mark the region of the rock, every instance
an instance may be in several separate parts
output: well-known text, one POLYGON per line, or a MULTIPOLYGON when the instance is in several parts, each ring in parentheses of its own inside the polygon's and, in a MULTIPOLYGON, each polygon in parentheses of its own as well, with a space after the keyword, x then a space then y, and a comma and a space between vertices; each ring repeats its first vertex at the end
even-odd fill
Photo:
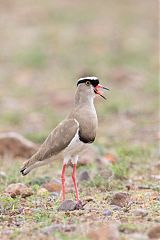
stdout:
POLYGON ((41 188, 37 191, 37 195, 40 196, 44 196, 48 194, 49 193, 47 189, 42 187, 43 188, 41 188))
POLYGON ((78 202, 75 202, 71 200, 65 200, 65 202, 64 200, 58 209, 58 211, 69 211, 80 210, 84 210, 84 208, 83 208, 86 203, 81 204, 83 203, 79 200, 78 202))
POLYGON ((65 200, 65 202, 64 200, 58 209, 58 211, 72 211, 76 210, 76 202, 75 202, 71 200, 65 200))
POLYGON ((153 227, 148 231, 148 235, 150 239, 160 239, 160 224, 157 225, 153 227))
POLYGON ((134 211, 134 215, 137 216, 144 217, 148 215, 148 212, 146 210, 142 209, 137 209, 134 211))
POLYGON ((120 240, 120 237, 118 229, 116 225, 114 224, 109 223, 107 224, 102 226, 97 229, 98 230, 93 231, 93 230, 87 235, 89 239, 94 240, 120 240))
POLYGON ((88 171, 85 170, 80 173, 78 181, 80 182, 85 181, 89 181, 90 179, 90 177, 88 171))
POLYGON ((1 156, 10 155, 13 157, 17 157, 28 158, 34 153, 36 152, 37 148, 36 144, 35 144, 28 140, 24 138, 24 137, 17 133, 13 132, 8 132, 4 133, 0 133, 0 154, 1 156))
POLYGON ((66 232, 70 232, 75 230, 76 228, 76 226, 75 225, 57 224, 53 224, 50 226, 48 226, 44 228, 41 230, 43 234, 47 235, 51 235, 56 231, 63 232, 61 231, 66 232))
POLYGON ((111 216, 112 214, 112 213, 109 209, 105 209, 103 212, 103 215, 106 216, 111 216))
POLYGON ((120 211, 121 209, 121 207, 115 205, 111 205, 112 210, 115 211, 120 211))
POLYGON ((59 180, 55 179, 50 182, 49 182, 46 183, 42 186, 50 192, 56 192, 60 193, 61 191, 61 182, 59 180))
POLYGON ((32 189, 26 186, 25 184, 21 183, 14 183, 16 184, 11 184, 5 189, 5 193, 9 194, 12 198, 15 198, 16 196, 20 196, 24 198, 32 195, 33 194, 32 189))
POLYGON ((130 195, 127 193, 123 192, 119 192, 113 195, 113 196, 110 204, 113 205, 115 205, 121 207, 125 207, 129 205, 130 201, 130 195))

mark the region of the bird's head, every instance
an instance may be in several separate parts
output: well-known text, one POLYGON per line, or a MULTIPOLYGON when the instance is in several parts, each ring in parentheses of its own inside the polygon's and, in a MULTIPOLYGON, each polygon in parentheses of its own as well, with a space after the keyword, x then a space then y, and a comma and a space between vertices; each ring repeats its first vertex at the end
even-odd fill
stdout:
POLYGON ((90 96, 95 97, 96 95, 100 95, 102 98, 107 99, 102 95, 103 93, 102 89, 108 90, 109 90, 109 89, 103 86, 99 83, 99 79, 97 77, 91 76, 93 77, 88 77, 80 78, 77 83, 77 86, 80 90, 86 92, 84 93, 90 96))

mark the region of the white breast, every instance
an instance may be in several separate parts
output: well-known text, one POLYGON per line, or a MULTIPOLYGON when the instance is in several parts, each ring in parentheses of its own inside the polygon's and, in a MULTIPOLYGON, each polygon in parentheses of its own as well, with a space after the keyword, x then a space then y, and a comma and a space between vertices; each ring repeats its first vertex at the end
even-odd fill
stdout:
POLYGON ((64 153, 64 157, 68 156, 72 157, 71 158, 76 156, 77 155, 82 151, 85 146, 85 145, 81 140, 80 142, 79 135, 79 129, 78 129, 74 137, 68 146, 65 150, 64 153))

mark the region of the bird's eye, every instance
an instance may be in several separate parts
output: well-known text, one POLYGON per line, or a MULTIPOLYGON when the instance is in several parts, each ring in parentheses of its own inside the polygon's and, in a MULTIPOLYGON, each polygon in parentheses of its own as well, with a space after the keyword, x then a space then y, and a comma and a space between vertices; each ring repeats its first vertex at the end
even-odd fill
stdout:
POLYGON ((89 86, 91 84, 90 81, 86 81, 86 85, 89 86))

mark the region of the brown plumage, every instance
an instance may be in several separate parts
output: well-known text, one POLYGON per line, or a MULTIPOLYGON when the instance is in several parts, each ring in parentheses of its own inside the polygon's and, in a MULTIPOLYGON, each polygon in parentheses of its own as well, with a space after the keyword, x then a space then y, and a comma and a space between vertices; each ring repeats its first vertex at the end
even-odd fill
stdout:
POLYGON ((49 162, 45 162, 45 160, 57 155, 67 147, 75 135, 79 127, 77 122, 73 119, 67 119, 62 122, 52 131, 44 142, 36 153, 28 160, 25 163, 21 171, 21 172, 24 171, 23 175, 25 175, 33 168, 39 165, 39 166, 43 165, 49 162), (25 170, 26 168, 26 172, 25 170))
POLYGON ((99 84, 99 80, 95 77, 88 77, 79 79, 77 85, 77 89, 75 97, 75 101, 73 109, 66 119, 61 122, 49 135, 39 149, 24 165, 21 170, 21 173, 24 175, 28 174, 32 169, 40 166, 45 164, 49 162, 51 157, 62 158, 64 159, 63 165, 62 178, 62 185, 63 199, 65 198, 64 183, 64 177, 65 167, 70 159, 74 165, 73 175, 72 176, 76 191, 76 196, 78 201, 78 192, 76 184, 75 177, 76 166, 78 158, 79 153, 83 150, 86 144, 91 143, 95 140, 97 127, 98 123, 97 116, 93 101, 97 93, 104 98, 98 88, 105 88, 99 84))

